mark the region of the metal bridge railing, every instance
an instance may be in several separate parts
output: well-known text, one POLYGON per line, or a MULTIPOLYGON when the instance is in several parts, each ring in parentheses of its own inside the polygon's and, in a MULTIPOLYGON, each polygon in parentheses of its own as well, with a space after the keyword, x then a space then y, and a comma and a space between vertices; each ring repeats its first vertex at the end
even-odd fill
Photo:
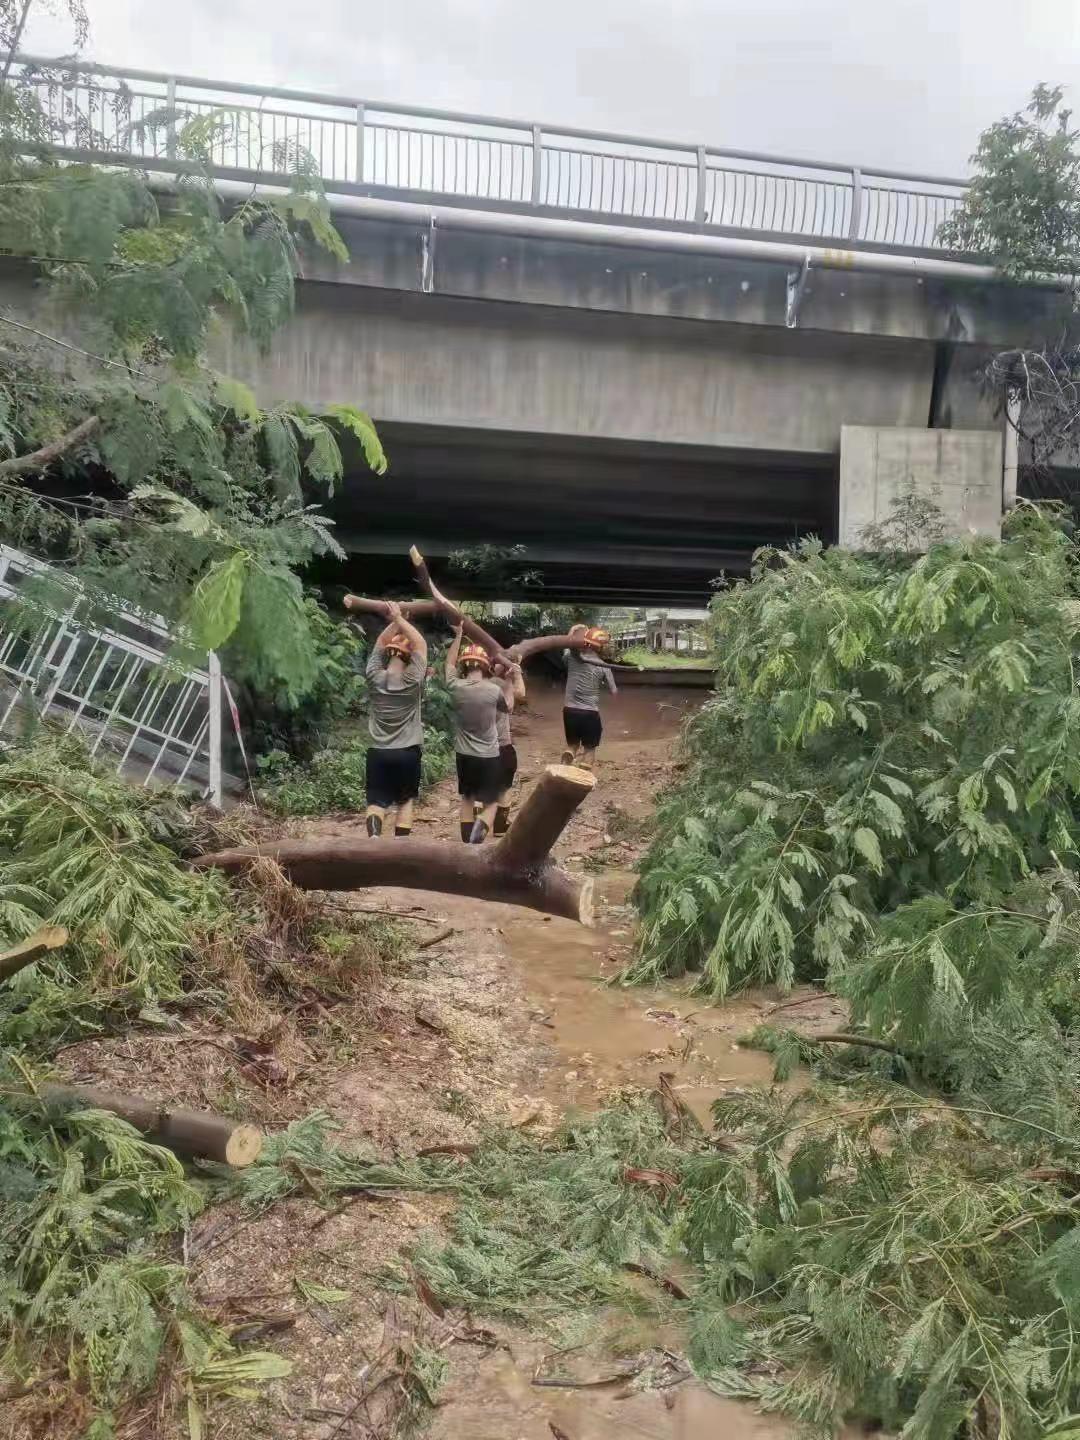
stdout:
POLYGON ((177 159, 178 136, 192 120, 213 115, 208 144, 216 172, 280 181, 296 163, 310 163, 328 191, 420 197, 479 208, 540 211, 618 223, 705 230, 916 254, 942 254, 938 227, 961 203, 965 181, 681 144, 311 93, 21 56, 14 76, 37 94, 59 152, 165 169, 177 159))

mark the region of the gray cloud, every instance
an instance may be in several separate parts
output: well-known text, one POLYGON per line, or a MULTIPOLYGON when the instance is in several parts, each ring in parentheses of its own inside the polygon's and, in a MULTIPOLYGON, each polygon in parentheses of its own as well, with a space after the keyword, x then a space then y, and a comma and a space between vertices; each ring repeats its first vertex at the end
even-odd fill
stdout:
MULTIPOLYGON (((1080 6, 1073 0, 747 0, 571 0, 369 0, 325 0, 300 8, 280 0, 194 0, 164 6, 160 0, 89 0, 92 26, 90 57, 125 65, 237 79, 537 120, 940 174, 962 173, 981 127, 1020 104, 1038 80, 1068 84, 1080 110, 1080 6)), ((31 21, 26 49, 63 50, 70 38, 60 22, 39 15, 31 21)))

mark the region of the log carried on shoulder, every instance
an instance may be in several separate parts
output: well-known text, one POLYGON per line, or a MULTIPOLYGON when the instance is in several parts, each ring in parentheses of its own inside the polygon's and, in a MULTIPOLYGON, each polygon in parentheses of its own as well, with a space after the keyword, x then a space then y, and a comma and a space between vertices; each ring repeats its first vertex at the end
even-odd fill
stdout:
POLYGON ((415 545, 410 548, 409 555, 419 584, 428 594, 438 609, 454 624, 461 622, 464 635, 487 650, 492 659, 505 658, 504 647, 487 631, 439 591, 432 580, 425 559, 415 545))
POLYGON ((106 1110, 126 1120, 149 1141, 172 1150, 182 1156, 210 1159, 242 1169, 253 1163, 262 1149, 263 1135, 258 1127, 212 1113, 171 1107, 140 1097, 90 1087, 47 1084, 41 1087, 43 1098, 84 1108, 106 1110))
POLYGON ((274 859, 293 883, 302 889, 345 890, 382 885, 455 894, 523 906, 590 925, 593 917, 591 879, 581 883, 552 863, 550 851, 574 812, 595 786, 595 776, 575 766, 550 765, 527 797, 507 835, 496 844, 474 846, 409 838, 286 840, 259 847, 245 847, 204 855, 195 861, 196 866, 238 873, 262 855, 274 859))
POLYGON ((44 925, 21 942, 0 955, 0 982, 5 981, 49 952, 66 945, 70 934, 65 926, 44 925))

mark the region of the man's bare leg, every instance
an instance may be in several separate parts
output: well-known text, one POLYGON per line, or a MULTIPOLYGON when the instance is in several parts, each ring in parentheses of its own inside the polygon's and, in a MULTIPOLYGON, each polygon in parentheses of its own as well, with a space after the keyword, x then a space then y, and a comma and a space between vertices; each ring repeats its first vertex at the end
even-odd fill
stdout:
POLYGON ((483 843, 493 826, 498 802, 494 801, 482 807, 473 824, 470 834, 470 843, 475 844, 483 843))
POLYGON ((493 835, 500 836, 509 831, 509 820, 511 808, 511 801, 512 789, 507 789, 497 798, 492 831, 493 835))
POLYGON ((475 818, 474 801, 470 798, 460 797, 459 802, 459 817, 460 835, 463 842, 469 843, 475 818))
POLYGON ((413 824, 414 801, 410 799, 398 806, 395 818, 395 837, 403 837, 411 835, 413 824))

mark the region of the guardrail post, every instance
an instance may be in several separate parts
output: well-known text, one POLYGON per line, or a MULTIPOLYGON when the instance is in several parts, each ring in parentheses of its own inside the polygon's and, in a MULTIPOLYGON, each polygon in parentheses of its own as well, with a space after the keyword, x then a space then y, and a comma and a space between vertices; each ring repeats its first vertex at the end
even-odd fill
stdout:
POLYGON ((860 239, 863 195, 862 171, 858 168, 852 168, 852 202, 848 236, 848 242, 853 245, 860 239))
POLYGON ((535 124, 532 128, 532 171, 530 203, 535 206, 540 204, 541 192, 542 144, 542 127, 535 124))
POLYGON ((356 159, 355 180, 357 184, 363 184, 364 180, 365 119, 365 105, 361 103, 356 106, 356 159))
POLYGON ((208 655, 208 797, 211 805, 220 810, 222 806, 222 672, 219 657, 212 650, 208 655))
POLYGON ((166 88, 166 106, 168 113, 166 136, 166 155, 168 159, 175 159, 177 151, 176 102, 176 83, 175 78, 170 76, 167 81, 166 88))
POLYGON ((707 163, 705 146, 697 148, 697 172, 696 189, 695 222, 701 224, 705 222, 706 216, 706 201, 707 163))

